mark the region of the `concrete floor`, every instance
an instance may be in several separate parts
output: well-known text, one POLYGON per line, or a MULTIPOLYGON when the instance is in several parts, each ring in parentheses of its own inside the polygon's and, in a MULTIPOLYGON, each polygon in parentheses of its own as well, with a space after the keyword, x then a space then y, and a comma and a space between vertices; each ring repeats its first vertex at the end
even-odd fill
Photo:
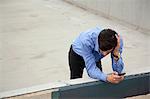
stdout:
MULTIPOLYGON (((1 50, 0 59, 0 92, 17 89, 31 86, 36 85, 58 81, 62 81, 69 80, 69 71, 67 57, 69 47, 74 38, 81 32, 93 27, 97 26, 101 26, 103 28, 111 28, 115 30, 120 33, 123 37, 124 41, 124 48, 123 57, 125 65, 125 70, 127 73, 127 75, 142 72, 150 71, 150 53, 148 52, 150 49, 150 32, 146 33, 135 30, 134 26, 129 28, 127 24, 114 20, 110 20, 98 15, 89 12, 66 3, 60 0, 0 0, 0 37, 1 41, 0 52, 1 50)), ((112 71, 111 64, 109 56, 108 56, 102 60, 104 71, 109 74, 112 71)), ((84 76, 85 79, 89 79, 85 71, 84 76)))
POLYGON ((150 94, 146 94, 148 95, 141 95, 132 97, 126 98, 124 99, 149 99, 150 98, 150 94))

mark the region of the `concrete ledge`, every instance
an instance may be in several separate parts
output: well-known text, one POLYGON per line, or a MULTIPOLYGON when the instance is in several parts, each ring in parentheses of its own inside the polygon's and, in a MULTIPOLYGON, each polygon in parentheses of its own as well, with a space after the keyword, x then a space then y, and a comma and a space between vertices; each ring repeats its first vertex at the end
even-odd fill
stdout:
POLYGON ((58 90, 59 87, 62 87, 67 85, 67 84, 60 82, 54 82, 56 83, 46 84, 40 85, 27 88, 25 88, 9 91, 0 93, 0 98, 5 98, 23 96, 23 97, 28 96, 32 96, 37 94, 41 94, 41 92, 45 92, 46 90, 46 94, 48 89, 49 91, 50 92, 56 90, 58 90))
POLYGON ((52 92, 52 99, 88 99, 86 98, 95 99, 102 99, 106 98, 115 99, 128 97, 133 96, 149 94, 150 92, 150 72, 146 73, 145 73, 133 75, 127 76, 124 81, 120 83, 115 85, 115 84, 104 83, 99 81, 90 82, 83 84, 77 84, 70 86, 58 88, 60 89, 57 91, 52 92))
MULTIPOLYGON (((44 98, 45 99, 49 99, 51 96, 51 92, 59 90, 59 88, 63 87, 66 86, 64 87, 71 86, 77 84, 82 84, 95 81, 97 80, 91 79, 85 80, 81 78, 82 79, 78 79, 66 81, 65 82, 61 81, 52 83, 39 85, 26 88, 19 89, 15 90, 8 91, 0 93, 0 99, 3 98, 18 99, 22 98, 25 99, 30 99, 28 98, 34 99, 35 96, 35 98, 36 99, 36 97, 45 97, 42 95, 46 95, 46 97, 48 93, 49 94, 49 98, 44 98)), ((42 98, 40 98, 42 99, 44 99, 42 98)))
POLYGON ((118 84, 114 84, 106 83, 92 79, 87 80, 81 79, 77 79, 64 82, 57 82, 50 84, 45 84, 37 86, 29 87, 31 88, 26 88, 0 93, 0 98, 15 99, 84 99, 91 98, 89 99, 109 98, 116 98, 114 99, 128 97, 133 96, 149 94, 150 92, 150 72, 145 72, 147 73, 143 73, 131 75, 125 77, 125 80, 118 84))

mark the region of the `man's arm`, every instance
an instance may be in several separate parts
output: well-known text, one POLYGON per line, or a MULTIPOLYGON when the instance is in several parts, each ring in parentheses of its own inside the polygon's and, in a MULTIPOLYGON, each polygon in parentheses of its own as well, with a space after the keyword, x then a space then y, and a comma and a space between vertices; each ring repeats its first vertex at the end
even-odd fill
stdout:
POLYGON ((84 51, 83 55, 82 55, 85 62, 86 69, 89 76, 92 78, 104 81, 106 82, 107 80, 107 74, 103 73, 96 65, 95 58, 93 54, 92 55, 92 51, 90 47, 91 46, 86 45, 85 44, 83 49, 84 51))
POLYGON ((111 53, 112 62, 112 66, 114 72, 115 71, 119 73, 121 73, 124 67, 124 65, 122 57, 123 43, 123 42, 122 38, 118 38, 120 39, 119 42, 119 48, 115 50, 118 50, 116 51, 111 53))

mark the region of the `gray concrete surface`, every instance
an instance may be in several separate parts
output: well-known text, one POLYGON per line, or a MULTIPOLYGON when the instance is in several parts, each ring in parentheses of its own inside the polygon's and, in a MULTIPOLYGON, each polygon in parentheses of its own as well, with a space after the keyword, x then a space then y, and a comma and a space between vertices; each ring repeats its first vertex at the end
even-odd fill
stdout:
MULTIPOLYGON (((0 92, 22 88, 31 86, 36 85, 58 81, 62 81, 69 80, 69 70, 67 58, 67 54, 70 45, 73 40, 79 33, 88 29, 96 26, 100 26, 103 28, 110 28, 114 29, 122 35, 124 40, 124 49, 123 56, 125 64, 127 75, 140 72, 149 71, 150 69, 149 64, 150 66, 150 53, 148 52, 150 49, 150 38, 149 31, 146 33, 142 33, 138 31, 131 28, 125 27, 129 24, 120 25, 121 21, 108 20, 108 19, 98 15, 96 15, 85 10, 78 8, 60 0, 0 0, 0 33, 1 41, 0 52, 1 50, 0 59, 0 92)), ((108 56, 102 60, 103 68, 106 73, 111 73, 111 64, 109 56, 108 56)), ((89 79, 89 78, 84 71, 84 79, 89 79)))
POLYGON ((126 98, 124 99, 149 99, 150 98, 150 94, 146 94, 148 95, 141 95, 132 97, 126 98))
POLYGON ((51 96, 52 91, 48 90, 47 91, 37 92, 23 95, 19 96, 11 97, 5 99, 52 99, 51 96))
POLYGON ((105 17, 112 18, 112 17, 123 21, 131 24, 136 26, 134 27, 137 29, 143 29, 150 30, 150 23, 149 19, 150 15, 149 11, 150 9, 150 0, 65 0, 63 1, 67 1, 79 6, 84 7, 82 8, 93 10, 98 13, 103 13, 105 17))

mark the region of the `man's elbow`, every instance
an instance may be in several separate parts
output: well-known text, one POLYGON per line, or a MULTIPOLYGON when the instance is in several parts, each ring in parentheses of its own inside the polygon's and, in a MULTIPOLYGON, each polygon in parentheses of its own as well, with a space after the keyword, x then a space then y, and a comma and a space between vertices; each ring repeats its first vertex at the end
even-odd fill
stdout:
POLYGON ((92 71, 90 70, 88 70, 87 73, 90 78, 96 79, 94 76, 92 71))

